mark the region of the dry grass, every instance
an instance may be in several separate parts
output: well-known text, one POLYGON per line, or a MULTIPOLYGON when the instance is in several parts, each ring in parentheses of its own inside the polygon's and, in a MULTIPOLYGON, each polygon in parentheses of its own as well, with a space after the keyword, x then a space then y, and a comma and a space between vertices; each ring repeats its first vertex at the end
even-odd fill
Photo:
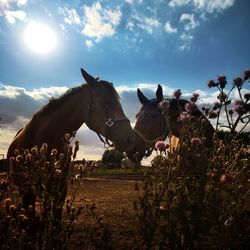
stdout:
MULTIPOLYGON (((133 205, 133 201, 138 198, 134 187, 135 185, 135 181, 127 180, 105 179, 97 178, 90 178, 82 182, 77 192, 76 205, 84 204, 84 209, 77 222, 71 243, 71 249, 95 249, 89 238, 86 234, 86 228, 89 228, 88 231, 92 229, 97 232, 100 228, 98 226, 98 220, 100 219, 104 228, 106 225, 109 233, 109 247, 112 249, 138 249, 141 241, 140 232, 140 226, 135 216, 135 213, 133 205), (95 213, 93 217, 92 211, 95 213), (94 207, 94 210, 90 210, 94 207)), ((71 189, 69 192, 69 199, 70 195, 71 189)))

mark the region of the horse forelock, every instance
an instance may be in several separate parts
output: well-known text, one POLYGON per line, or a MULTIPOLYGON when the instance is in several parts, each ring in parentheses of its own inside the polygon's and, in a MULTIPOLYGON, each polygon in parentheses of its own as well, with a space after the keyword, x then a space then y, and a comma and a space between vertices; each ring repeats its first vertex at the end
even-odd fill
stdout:
POLYGON ((98 86, 107 88, 107 90, 111 91, 111 93, 115 96, 117 100, 120 100, 120 98, 112 83, 104 80, 98 80, 97 82, 101 84, 98 86))

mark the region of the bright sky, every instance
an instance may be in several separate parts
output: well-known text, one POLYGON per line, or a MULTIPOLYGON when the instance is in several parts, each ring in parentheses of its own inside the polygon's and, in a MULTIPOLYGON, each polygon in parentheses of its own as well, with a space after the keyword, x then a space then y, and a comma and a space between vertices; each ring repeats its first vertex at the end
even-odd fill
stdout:
MULTIPOLYGON (((10 142, 14 135, 41 106, 47 103, 49 97, 61 95, 66 89, 77 85, 83 81, 80 72, 81 67, 94 76, 98 76, 105 80, 112 81, 120 94, 125 112, 132 122, 135 122, 134 116, 140 105, 135 93, 138 86, 150 97, 154 92, 158 83, 164 85, 164 95, 171 95, 174 89, 182 89, 185 95, 199 90, 205 103, 209 103, 216 94, 208 91, 206 84, 207 80, 216 78, 220 74, 225 74, 230 81, 236 76, 240 75, 245 69, 250 67, 250 46, 249 17, 250 1, 246 0, 105 0, 96 1, 82 0, 62 1, 58 0, 0 0, 0 117, 2 117, 2 125, 0 136, 0 153, 5 153, 10 142)), ((104 149, 96 136, 83 126, 79 134, 82 145, 81 156, 92 158, 99 158, 104 149)))

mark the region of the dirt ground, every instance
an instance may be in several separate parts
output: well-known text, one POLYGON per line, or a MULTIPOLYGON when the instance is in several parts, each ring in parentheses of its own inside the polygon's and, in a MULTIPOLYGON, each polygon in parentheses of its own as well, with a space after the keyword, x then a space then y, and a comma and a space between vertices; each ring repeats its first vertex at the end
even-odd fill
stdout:
MULTIPOLYGON (((139 223, 135 216, 133 201, 138 197, 138 193, 135 190, 135 180, 129 180, 105 179, 99 178, 88 178, 88 179, 81 181, 77 194, 75 202, 76 206, 83 205, 84 209, 78 218, 74 228, 75 228, 69 249, 140 249, 139 245, 141 240, 139 228, 139 223)), ((69 191, 69 197, 70 199, 74 188, 78 186, 78 185, 77 181, 69 191)))

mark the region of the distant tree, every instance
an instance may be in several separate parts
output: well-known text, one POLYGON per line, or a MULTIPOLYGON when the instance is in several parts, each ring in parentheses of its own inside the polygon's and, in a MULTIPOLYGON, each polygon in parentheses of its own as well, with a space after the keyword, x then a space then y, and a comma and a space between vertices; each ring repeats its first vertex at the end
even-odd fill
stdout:
POLYGON ((102 158, 102 163, 107 166, 110 167, 119 167, 121 166, 121 162, 124 157, 125 159, 125 156, 121 153, 115 149, 108 149, 104 151, 102 158))

